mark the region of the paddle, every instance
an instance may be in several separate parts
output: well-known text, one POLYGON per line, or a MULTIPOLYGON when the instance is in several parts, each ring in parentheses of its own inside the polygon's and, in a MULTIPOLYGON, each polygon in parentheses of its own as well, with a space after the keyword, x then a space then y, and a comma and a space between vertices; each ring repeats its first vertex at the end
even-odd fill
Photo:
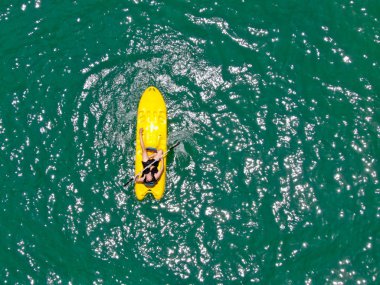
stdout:
MULTIPOLYGON (((136 179, 137 176, 141 175, 144 171, 152 166, 155 162, 160 161, 158 160, 154 160, 152 163, 147 166, 141 171, 136 175, 130 178, 123 186, 125 187, 131 182, 136 179)), ((167 154, 167 153, 180 144, 179 140, 178 142, 177 142, 168 149, 162 156, 162 158, 166 156, 167 154)))

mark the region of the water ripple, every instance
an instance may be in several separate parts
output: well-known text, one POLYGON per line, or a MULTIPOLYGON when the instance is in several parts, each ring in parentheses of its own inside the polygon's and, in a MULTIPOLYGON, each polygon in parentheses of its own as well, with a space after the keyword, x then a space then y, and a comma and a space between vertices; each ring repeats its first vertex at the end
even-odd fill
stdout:
POLYGON ((379 138, 377 78, 379 36, 374 4, 325 2, 316 7, 291 3, 256 4, 245 1, 223 5, 217 2, 203 4, 183 3, 176 7, 161 1, 134 1, 130 3, 62 3, 55 6, 41 0, 19 5, 3 4, 0 10, 0 32, 4 39, 2 71, 4 83, 0 89, 4 99, 0 108, 0 133, 1 167, 5 187, 1 194, 3 246, 10 258, 3 266, 2 279, 9 283, 150 283, 165 280, 169 283, 351 283, 376 283, 379 271, 376 253, 378 241, 375 235, 380 217, 378 165, 377 155, 379 138), (168 108, 169 145, 178 139, 182 142, 168 157, 166 193, 162 201, 135 201, 132 187, 123 189, 122 185, 133 173, 136 111, 141 93, 148 85, 155 85, 163 92, 168 108))

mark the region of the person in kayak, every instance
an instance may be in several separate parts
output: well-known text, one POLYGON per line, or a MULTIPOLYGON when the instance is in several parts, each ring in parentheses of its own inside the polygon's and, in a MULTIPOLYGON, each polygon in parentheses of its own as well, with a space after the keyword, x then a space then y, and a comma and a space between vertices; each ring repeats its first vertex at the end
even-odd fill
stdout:
POLYGON ((161 167, 161 169, 158 169, 158 167, 160 160, 163 160, 163 152, 161 149, 157 150, 157 151, 153 156, 149 157, 147 153, 147 149, 145 147, 143 139, 143 128, 140 128, 139 133, 141 149, 142 149, 142 161, 143 169, 145 169, 143 172, 139 178, 137 174, 135 181, 138 183, 142 183, 147 184, 150 186, 154 185, 159 179, 164 171, 164 167, 161 167), (152 165, 146 169, 145 168, 152 163, 152 165))

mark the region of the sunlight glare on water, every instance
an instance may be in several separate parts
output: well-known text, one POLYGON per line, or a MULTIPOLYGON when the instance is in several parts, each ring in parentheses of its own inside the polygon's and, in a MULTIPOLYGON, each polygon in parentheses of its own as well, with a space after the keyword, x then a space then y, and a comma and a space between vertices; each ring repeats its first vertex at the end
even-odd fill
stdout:
POLYGON ((380 131, 378 111, 379 46, 378 17, 379 4, 348 2, 294 3, 238 1, 193 3, 154 0, 118 2, 84 1, 53 3, 38 1, 0 4, 1 72, 0 143, 3 190, 1 196, 2 239, 1 280, 5 283, 91 283, 95 284, 162 283, 234 283, 377 284, 379 275, 378 232, 380 219, 378 165, 380 131), (182 142, 167 157, 167 179, 164 198, 157 202, 150 196, 141 202, 135 198, 132 187, 121 186, 134 174, 136 111, 141 94, 150 85, 156 86, 164 95, 168 113, 168 147, 177 141, 182 142))

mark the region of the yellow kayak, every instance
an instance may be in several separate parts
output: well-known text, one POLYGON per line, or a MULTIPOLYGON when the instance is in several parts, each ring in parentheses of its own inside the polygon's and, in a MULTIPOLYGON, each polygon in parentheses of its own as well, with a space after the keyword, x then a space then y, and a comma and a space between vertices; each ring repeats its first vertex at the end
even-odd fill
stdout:
MULTIPOLYGON (((159 90, 153 86, 149 86, 143 93, 139 103, 137 117, 136 140, 135 174, 136 175, 143 170, 142 161, 142 152, 139 137, 139 129, 144 128, 143 136, 145 147, 148 149, 156 150, 160 149, 165 153, 167 150, 167 118, 166 105, 163 97, 159 90)), ((165 189, 166 167, 166 157, 159 164, 158 168, 164 167, 164 171, 157 183, 153 186, 147 186, 143 183, 135 183, 135 193, 138 200, 143 200, 147 193, 151 193, 157 201, 162 198, 165 189)), ((148 153, 148 156, 154 152, 148 153)))

